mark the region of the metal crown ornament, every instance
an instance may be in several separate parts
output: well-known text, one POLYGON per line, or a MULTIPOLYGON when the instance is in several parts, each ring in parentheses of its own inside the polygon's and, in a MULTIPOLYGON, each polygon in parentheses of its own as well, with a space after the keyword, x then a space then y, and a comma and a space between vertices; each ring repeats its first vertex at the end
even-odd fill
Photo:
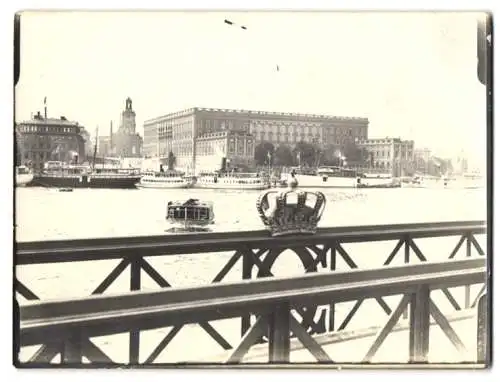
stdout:
POLYGON ((293 173, 288 182, 288 189, 284 190, 272 190, 263 192, 259 197, 256 204, 257 210, 262 221, 273 237, 294 234, 314 234, 317 229, 317 225, 324 211, 326 204, 326 199, 324 194, 320 192, 316 192, 297 190, 298 182, 293 173))

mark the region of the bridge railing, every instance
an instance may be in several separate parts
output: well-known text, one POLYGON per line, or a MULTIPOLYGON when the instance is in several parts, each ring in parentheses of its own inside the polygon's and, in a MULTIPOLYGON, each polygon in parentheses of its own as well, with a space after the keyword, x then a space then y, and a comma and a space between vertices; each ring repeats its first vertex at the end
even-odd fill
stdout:
POLYGON ((292 278, 271 278, 189 288, 172 288, 151 292, 136 292, 118 295, 94 296, 62 301, 30 302, 20 308, 20 325, 19 338, 21 346, 43 344, 54 347, 62 354, 62 365, 81 365, 83 356, 95 364, 114 363, 90 341, 91 337, 146 330, 169 326, 180 326, 251 314, 257 317, 256 322, 248 329, 238 345, 234 348, 225 361, 229 363, 241 363, 249 349, 266 334, 268 338, 268 362, 290 363, 290 331, 294 334, 320 363, 335 363, 334 359, 320 346, 291 313, 293 309, 298 310, 313 303, 317 305, 364 299, 380 298, 392 295, 402 295, 401 299, 375 337, 366 354, 355 362, 369 363, 402 315, 406 307, 410 308, 409 327, 409 346, 408 361, 415 363, 428 363, 431 316, 448 335, 457 348, 465 347, 429 294, 434 290, 484 282, 486 275, 486 259, 471 259, 447 262, 407 265, 386 268, 306 275, 292 278))
MULTIPOLYGON (((172 285, 164 275, 164 269, 152 266, 152 259, 159 257, 197 255, 212 253, 220 257, 220 252, 229 252, 224 264, 211 282, 220 283, 237 264, 241 267, 241 279, 272 277, 277 273, 272 269, 277 259, 285 257, 289 261, 295 253, 306 272, 339 271, 341 261, 350 269, 360 269, 360 259, 357 264, 346 248, 353 243, 396 242, 391 251, 384 257, 383 266, 392 265, 399 253, 403 252, 403 262, 408 265, 415 259, 419 261, 454 259, 461 248, 465 246, 465 257, 471 257, 474 251, 481 256, 486 255, 476 237, 486 233, 486 224, 481 221, 344 227, 319 229, 315 235, 296 235, 271 238, 266 231, 260 231, 167 235, 159 236, 29 242, 16 243, 16 272, 15 287, 17 294, 33 301, 39 299, 39 294, 20 280, 23 267, 42 264, 90 262, 118 259, 116 267, 92 290, 91 295, 103 294, 129 266, 130 267, 129 290, 138 292, 143 286, 143 272, 156 282, 160 288, 168 288, 172 285), (433 238, 439 240, 445 237, 457 237, 458 243, 447 249, 433 249, 429 260, 420 248, 419 240, 433 238)), ((343 318, 339 319, 338 303, 331 302, 321 308, 312 303, 294 311, 301 324, 310 335, 346 329, 365 299, 359 298, 343 318)), ((470 285, 465 287, 464 303, 460 304, 447 286, 440 289, 455 311, 475 306, 486 285, 483 285, 477 296, 471 295, 470 285)), ((208 322, 201 322, 202 327, 225 351, 235 347, 208 322)), ((129 361, 136 364, 139 360, 139 331, 131 331, 129 346, 129 361)), ((54 347, 43 346, 30 360, 52 359, 57 352, 54 347)), ((240 335, 244 337, 256 317, 245 312, 241 317, 240 335)), ((175 326, 164 338, 152 354, 157 355, 169 344, 179 331, 175 326)), ((396 307, 381 296, 376 301, 387 315, 391 315, 396 307)), ((372 257, 373 252, 371 248, 361 254, 363 258, 372 257)), ((403 314, 407 317, 407 309, 403 314)))

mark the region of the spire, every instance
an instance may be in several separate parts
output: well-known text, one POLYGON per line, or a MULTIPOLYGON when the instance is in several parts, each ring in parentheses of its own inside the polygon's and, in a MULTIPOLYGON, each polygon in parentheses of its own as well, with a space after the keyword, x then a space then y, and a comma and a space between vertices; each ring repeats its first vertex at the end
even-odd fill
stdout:
POLYGON ((130 97, 129 96, 126 100, 126 110, 132 110, 132 101, 130 97))

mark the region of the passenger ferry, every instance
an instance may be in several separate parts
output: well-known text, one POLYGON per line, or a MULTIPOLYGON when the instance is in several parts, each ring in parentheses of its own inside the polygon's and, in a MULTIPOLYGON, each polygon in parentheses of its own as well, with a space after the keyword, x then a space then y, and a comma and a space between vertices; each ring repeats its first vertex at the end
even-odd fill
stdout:
POLYGON ((143 173, 139 183, 136 186, 140 188, 173 189, 185 188, 189 188, 193 186, 194 182, 193 177, 186 176, 184 172, 172 170, 163 171, 161 170, 157 172, 153 171, 147 171, 143 173))
POLYGON ((30 169, 28 167, 24 166, 17 166, 15 169, 15 182, 16 186, 24 186, 29 183, 33 180, 34 176, 30 169))
POLYGON ((219 189, 257 190, 261 190, 270 188, 269 174, 259 173, 227 172, 218 171, 212 172, 203 172, 198 174, 194 187, 200 188, 219 189))
POLYGON ((140 180, 140 176, 137 170, 133 169, 111 168, 94 168, 88 165, 78 165, 68 164, 57 161, 49 161, 44 164, 44 170, 38 174, 35 175, 30 185, 44 187, 73 188, 118 188, 123 189, 132 188, 136 188, 135 184, 140 180))
POLYGON ((300 187, 323 188, 355 188, 359 186, 370 187, 376 188, 381 187, 397 186, 398 184, 390 174, 366 174, 357 172, 356 170, 342 167, 320 167, 317 169, 292 168, 293 171, 300 187))
POLYGON ((196 199, 189 199, 185 201, 169 201, 167 205, 166 218, 167 221, 172 224, 172 231, 189 231, 198 230, 211 224, 214 224, 215 215, 213 209, 213 203, 196 199))

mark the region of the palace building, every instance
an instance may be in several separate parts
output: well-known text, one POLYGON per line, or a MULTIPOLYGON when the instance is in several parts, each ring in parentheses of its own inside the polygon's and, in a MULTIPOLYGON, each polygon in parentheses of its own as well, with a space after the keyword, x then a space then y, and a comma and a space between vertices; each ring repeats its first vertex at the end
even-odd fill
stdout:
POLYGON ((300 141, 314 143, 322 147, 333 145, 342 147, 359 139, 367 139, 369 119, 319 115, 240 110, 193 108, 148 120, 144 124, 144 156, 166 159, 171 150, 176 157, 177 166, 186 168, 195 166, 200 171, 199 166, 208 167, 217 162, 219 157, 229 158, 233 165, 237 163, 251 165, 253 161, 255 146, 264 141, 269 141, 276 146, 283 144, 292 148, 300 141))

